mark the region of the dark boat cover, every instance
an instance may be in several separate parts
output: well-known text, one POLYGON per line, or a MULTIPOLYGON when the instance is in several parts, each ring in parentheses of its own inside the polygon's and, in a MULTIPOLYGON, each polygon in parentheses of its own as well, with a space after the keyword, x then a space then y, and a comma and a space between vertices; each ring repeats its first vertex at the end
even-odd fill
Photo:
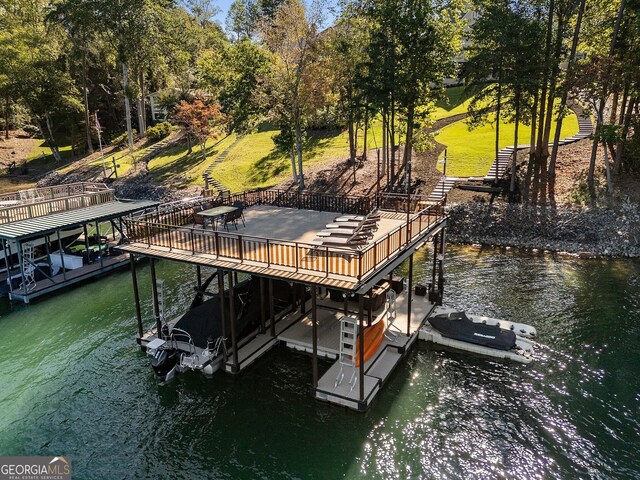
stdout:
POLYGON ((464 312, 455 312, 453 313, 436 315, 428 319, 429 323, 439 332, 445 337, 501 350, 510 350, 516 346, 516 334, 512 331, 503 329, 496 325, 490 325, 474 322, 467 317, 464 312))
MULTIPOLYGON (((220 296, 216 294, 212 298, 189 310, 177 321, 174 327, 188 332, 193 341, 194 345, 204 349, 209 339, 214 340, 222 335, 221 323, 220 296)), ((236 285, 234 289, 234 307, 237 319, 237 338, 241 339, 258 327, 260 320, 260 308, 259 279, 252 278, 236 285)), ((274 301, 274 310, 279 313, 292 303, 291 288, 288 283, 281 281, 273 281, 274 301)), ((227 340, 231 338, 230 314, 229 309, 229 292, 225 290, 225 332, 227 340)), ((269 319, 269 305, 265 298, 265 317, 269 319)), ((185 339, 176 336, 177 340, 181 341, 185 339)))

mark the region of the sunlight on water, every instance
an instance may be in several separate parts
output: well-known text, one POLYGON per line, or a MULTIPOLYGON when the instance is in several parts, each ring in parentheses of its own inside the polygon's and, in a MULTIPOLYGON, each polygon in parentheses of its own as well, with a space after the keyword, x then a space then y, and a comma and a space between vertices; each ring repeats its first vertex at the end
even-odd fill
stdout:
MULTIPOLYGON (((447 252, 445 304, 471 312, 533 324, 538 330, 536 361, 526 367, 439 349, 421 343, 398 368, 367 415, 358 414, 314 401, 310 396, 311 358, 282 348, 271 352, 238 377, 219 374, 210 379, 190 373, 165 386, 159 386, 150 368, 149 359, 135 347, 135 315, 129 273, 117 273, 30 305, 0 305, 0 385, 0 454, 71 454, 77 478, 332 478, 462 478, 466 479, 523 478, 529 479, 600 478, 630 479, 640 477, 640 380, 636 371, 640 362, 640 263, 628 261, 602 261, 484 248, 451 247, 447 252)), ((164 279, 167 317, 178 315, 192 300, 195 268, 160 261, 157 274, 164 279)), ((138 275, 146 324, 152 324, 149 267, 142 264, 138 275)), ((422 249, 414 267, 419 282, 428 283, 430 250, 422 249)), ((323 372, 331 363, 320 362, 323 372)))

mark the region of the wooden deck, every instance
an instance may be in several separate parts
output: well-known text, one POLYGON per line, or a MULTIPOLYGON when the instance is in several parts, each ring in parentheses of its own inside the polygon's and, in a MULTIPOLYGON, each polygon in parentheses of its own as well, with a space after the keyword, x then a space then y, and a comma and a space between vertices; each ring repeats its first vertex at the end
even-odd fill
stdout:
MULTIPOLYGON (((335 247, 312 245, 310 241, 340 214, 335 213, 262 205, 256 205, 245 210, 245 226, 240 222, 237 229, 231 227, 231 231, 218 231, 189 223, 174 225, 160 223, 150 216, 145 220, 128 220, 127 233, 130 243, 119 247, 124 252, 240 271, 268 277, 275 277, 297 282, 351 290, 409 248, 413 248, 430 235, 442 228, 443 215, 439 205, 433 205, 410 216, 407 224, 407 214, 382 210, 377 230, 366 245, 358 247, 335 247)), ((176 214, 171 218, 177 223, 188 221, 188 215, 180 217, 176 214)))

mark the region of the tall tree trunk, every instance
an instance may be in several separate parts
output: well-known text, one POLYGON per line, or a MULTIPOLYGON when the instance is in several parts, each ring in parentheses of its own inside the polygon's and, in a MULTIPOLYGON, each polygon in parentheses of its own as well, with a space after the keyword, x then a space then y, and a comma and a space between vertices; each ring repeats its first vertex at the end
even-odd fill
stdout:
MULTIPOLYGON (((556 161, 563 121, 563 116, 559 115, 556 122, 556 128, 549 166, 549 183, 550 191, 555 191, 555 169, 556 161)), ((567 69, 567 77, 568 77, 574 65, 582 20, 586 3, 586 0, 581 0, 573 34, 572 44, 568 60, 567 69)), ((560 113, 562 114, 567 104, 569 91, 569 86, 565 83, 562 90, 562 94, 560 102, 560 113)))
POLYGON ((9 138, 9 134, 10 112, 10 99, 9 95, 5 95, 5 109, 4 113, 5 119, 5 139, 8 140, 9 138))
POLYGON ((386 110, 383 106, 382 119, 382 164, 381 175, 387 175, 387 189, 389 186, 389 181, 387 163, 388 165, 387 146, 387 137, 386 133, 387 125, 386 127, 387 119, 386 110))
POLYGON ((616 122, 617 113, 619 100, 619 93, 617 90, 613 92, 612 104, 609 119, 609 124, 615 124, 616 122))
POLYGON ((147 137, 147 83, 144 79, 144 70, 140 69, 140 76, 139 74, 138 80, 140 87, 140 110, 142 113, 142 127, 140 127, 141 134, 139 135, 142 137, 147 137))
POLYGON ((290 151, 290 158, 292 166, 292 178, 294 182, 297 182, 298 180, 297 168, 296 163, 295 147, 292 144, 290 151))
POLYGON ((512 195, 515 190, 516 171, 517 163, 518 141, 520 117, 520 88, 516 85, 515 94, 515 118, 514 141, 514 149, 512 155, 510 187, 509 191, 512 195))
MULTIPOLYGON (((588 184, 590 193, 593 199, 595 196, 594 179, 595 167, 598 145, 598 138, 602 132, 603 119, 604 109, 608 92, 608 75, 605 75, 602 87, 596 122, 595 134, 596 138, 593 145, 590 160, 588 176, 588 184)), ((620 25, 626 5, 626 0, 621 0, 621 2, 615 24, 610 45, 609 56, 612 56, 614 52, 620 25)))
POLYGON ((362 158, 365 163, 367 159, 367 152, 368 146, 367 142, 368 132, 369 123, 368 116, 368 109, 365 108, 364 117, 364 123, 363 144, 363 154, 362 158))
POLYGON ((48 113, 45 116, 45 122, 49 136, 49 145, 56 162, 61 162, 62 160, 61 156, 58 149, 52 130, 52 124, 51 119, 48 113))
POLYGON ((298 113, 295 126, 296 142, 297 155, 298 163, 299 185, 299 190, 302 191, 305 187, 304 182, 304 178, 302 160, 302 134, 300 120, 298 113))
POLYGON ((629 96, 630 82, 628 79, 625 83, 623 92, 623 96, 620 111, 619 117, 618 124, 622 125, 624 122, 626 109, 628 104, 629 96))
POLYGON ((127 135, 129 148, 133 148, 133 137, 131 119, 131 113, 130 102, 127 90, 128 90, 128 70, 127 66, 123 63, 122 67, 123 71, 123 88, 124 96, 125 112, 125 116, 127 131, 127 135))
POLYGON ((92 142, 90 114, 88 96, 88 85, 87 77, 88 79, 87 66, 87 55, 86 50, 83 53, 82 67, 83 75, 82 83, 84 104, 85 122, 85 126, 87 145, 87 150, 88 154, 93 154, 94 151, 92 142))
POLYGON ((502 92, 502 69, 500 66, 498 74, 498 83, 497 100, 496 117, 495 140, 495 160, 496 164, 495 181, 496 185, 499 181, 499 170, 498 165, 499 159, 499 155, 500 147, 499 149, 500 131, 501 114, 502 92))
POLYGON ((532 202, 531 193, 532 178, 535 164, 535 144, 536 134, 537 112, 539 98, 537 88, 534 93, 534 99, 531 111, 531 127, 529 151, 529 157, 527 165, 527 170, 523 187, 523 198, 526 204, 532 202))
POLYGON ((407 131, 406 131, 403 163, 405 168, 405 178, 406 192, 409 193, 411 188, 410 181, 410 174, 412 155, 413 122, 414 120, 414 105, 409 105, 407 109, 407 131))
POLYGON ((627 137, 630 126, 634 103, 638 101, 637 97, 629 98, 628 106, 624 115, 623 127, 621 133, 619 141, 616 148, 616 152, 614 166, 614 173, 619 174, 621 170, 624 149, 626 145, 627 141, 627 137))
POLYGON ((354 164, 355 162, 356 151, 355 150, 355 142, 354 137, 355 135, 354 130, 354 126, 351 116, 348 120, 348 129, 349 151, 349 158, 351 163, 354 164))
POLYGON ((390 130, 391 159, 390 167, 391 177, 391 184, 393 188, 395 186, 396 178, 396 156, 395 133, 395 103, 393 94, 392 92, 391 98, 390 111, 391 109, 390 130))

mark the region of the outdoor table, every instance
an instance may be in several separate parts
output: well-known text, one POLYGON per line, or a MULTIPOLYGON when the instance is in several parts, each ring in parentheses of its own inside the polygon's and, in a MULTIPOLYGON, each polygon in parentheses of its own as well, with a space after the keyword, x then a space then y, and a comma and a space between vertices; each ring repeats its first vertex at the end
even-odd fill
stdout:
POLYGON ((215 231, 215 221, 216 217, 221 217, 228 213, 234 212, 239 208, 231 206, 219 206, 199 212, 197 213, 204 218, 204 223, 205 223, 204 227, 206 227, 206 223, 208 219, 213 219, 213 227, 215 231))

